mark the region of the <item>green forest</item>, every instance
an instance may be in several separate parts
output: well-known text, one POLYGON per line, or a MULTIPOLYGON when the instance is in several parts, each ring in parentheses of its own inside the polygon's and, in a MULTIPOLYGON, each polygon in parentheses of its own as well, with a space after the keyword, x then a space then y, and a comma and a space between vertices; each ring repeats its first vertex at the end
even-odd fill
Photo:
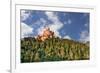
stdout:
POLYGON ((60 37, 55 37, 47 39, 46 40, 41 42, 37 40, 33 37, 29 37, 21 39, 21 63, 37 62, 41 62, 56 61, 67 61, 82 60, 89 60, 90 56, 90 52, 89 43, 83 43, 76 41, 66 39, 58 38, 60 37))

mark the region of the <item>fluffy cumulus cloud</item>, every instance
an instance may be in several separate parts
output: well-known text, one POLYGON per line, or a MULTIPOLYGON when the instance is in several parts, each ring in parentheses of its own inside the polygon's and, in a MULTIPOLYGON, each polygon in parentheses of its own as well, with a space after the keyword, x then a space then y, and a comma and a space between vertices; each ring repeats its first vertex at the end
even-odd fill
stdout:
POLYGON ((46 15, 48 19, 47 21, 46 19, 42 18, 41 18, 32 24, 33 29, 35 24, 36 26, 37 24, 38 28, 34 30, 37 30, 37 34, 42 34, 44 32, 42 32, 46 26, 50 28, 50 30, 52 30, 55 34, 55 36, 57 36, 61 38, 62 37, 59 32, 59 31, 64 25, 59 19, 57 15, 58 14, 54 12, 50 12, 46 11, 45 14, 46 15), (50 21, 53 23, 49 23, 47 24, 48 20, 49 20, 50 21))
POLYGON ((33 31, 32 33, 33 28, 24 23, 21 23, 21 38, 28 37, 29 37, 29 35, 33 33, 33 31))
POLYGON ((37 32, 38 35, 44 33, 42 32, 45 27, 47 23, 47 20, 43 19, 45 18, 40 18, 40 19, 33 23, 32 26, 37 32), (35 26, 34 25, 39 27, 37 29, 33 27, 35 26))
POLYGON ((67 39, 71 40, 71 37, 67 35, 62 38, 67 39))
POLYGON ((29 18, 29 17, 31 14, 31 12, 26 10, 21 10, 21 38, 28 37, 29 37, 29 35, 33 33, 32 31, 34 29, 23 22, 24 21, 28 18, 29 18))
POLYGON ((85 30, 83 31, 81 31, 80 36, 80 40, 79 38, 80 41, 85 43, 85 42, 89 41, 89 32, 85 30))
POLYGON ((53 12, 45 12, 45 13, 49 20, 53 22, 52 24, 49 24, 49 28, 53 31, 54 31, 55 35, 61 37, 59 31, 64 25, 58 18, 57 13, 53 12))
POLYGON ((21 10, 21 21, 25 21, 31 14, 31 11, 27 10, 21 10))

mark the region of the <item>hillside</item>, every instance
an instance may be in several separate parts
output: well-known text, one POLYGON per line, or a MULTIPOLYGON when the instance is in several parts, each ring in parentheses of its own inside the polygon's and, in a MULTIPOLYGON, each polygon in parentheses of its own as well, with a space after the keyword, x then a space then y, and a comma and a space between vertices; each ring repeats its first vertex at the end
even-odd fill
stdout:
POLYGON ((86 44, 81 43, 76 41, 66 39, 62 39, 57 37, 55 39, 55 37, 47 39, 46 40, 41 42, 36 39, 33 37, 27 37, 29 38, 25 38, 21 40, 21 61, 22 63, 33 62, 37 62, 52 61, 62 61, 67 60, 65 61, 76 60, 88 60, 89 58, 89 54, 90 56, 89 51, 89 46, 86 44))

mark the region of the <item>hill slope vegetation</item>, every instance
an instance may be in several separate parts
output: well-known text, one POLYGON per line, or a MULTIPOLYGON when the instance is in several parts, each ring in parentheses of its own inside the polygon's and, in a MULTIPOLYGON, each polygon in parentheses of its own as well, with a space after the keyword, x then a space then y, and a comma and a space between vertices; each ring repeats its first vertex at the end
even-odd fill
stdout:
POLYGON ((24 63, 35 62, 39 62, 54 61, 63 61, 78 60, 89 60, 89 54, 90 56, 89 51, 89 45, 75 41, 66 39, 62 39, 57 37, 55 39, 55 37, 47 39, 47 40, 41 42, 37 40, 33 37, 26 37, 28 38, 21 39, 21 62, 24 63))

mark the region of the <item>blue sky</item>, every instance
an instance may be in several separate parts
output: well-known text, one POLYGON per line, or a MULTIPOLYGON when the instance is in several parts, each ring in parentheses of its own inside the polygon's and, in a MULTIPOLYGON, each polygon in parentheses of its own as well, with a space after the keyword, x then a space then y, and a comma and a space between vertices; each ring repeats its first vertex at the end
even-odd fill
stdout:
POLYGON ((55 36, 57 36, 61 38, 65 38, 75 40, 84 42, 89 41, 89 13, 77 12, 67 12, 51 11, 42 11, 36 10, 38 11, 34 10, 21 10, 21 37, 23 38, 25 37, 36 36, 40 34, 42 34, 42 30, 46 27, 48 27, 53 31, 55 32, 55 36))

